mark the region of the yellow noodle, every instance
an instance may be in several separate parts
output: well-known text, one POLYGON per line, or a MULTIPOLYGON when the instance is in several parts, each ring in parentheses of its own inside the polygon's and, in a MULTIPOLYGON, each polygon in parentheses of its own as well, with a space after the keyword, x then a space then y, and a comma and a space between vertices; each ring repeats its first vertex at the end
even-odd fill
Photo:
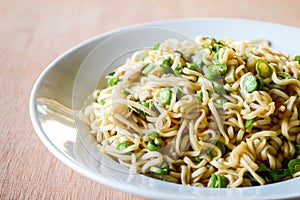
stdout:
MULTIPOLYGON (((272 183, 259 172, 262 164, 269 170, 276 170, 287 168, 285 162, 294 159, 299 159, 300 129, 299 111, 300 107, 300 64, 292 58, 285 54, 271 49, 267 40, 247 41, 236 41, 232 39, 223 39, 218 41, 210 37, 197 36, 194 41, 179 41, 175 39, 171 39, 161 42, 158 49, 144 49, 137 51, 112 73, 106 77, 116 79, 117 83, 102 89, 98 88, 89 96, 84 108, 78 115, 82 121, 88 125, 91 135, 95 138, 98 150, 112 157, 130 170, 158 178, 154 169, 161 168, 167 165, 167 177, 174 182, 197 187, 210 187, 212 174, 225 177, 227 181, 226 187, 231 188, 249 186, 253 184, 253 177, 259 185, 272 183), (225 74, 209 77, 209 71, 212 64, 224 64, 227 68, 225 74), (268 64, 271 73, 266 77, 261 77, 256 66, 261 59, 268 64), (258 85, 253 91, 247 91, 245 79, 250 75, 254 76, 258 85), (164 88, 170 91, 169 101, 161 102, 161 92, 164 88), (217 84, 223 85, 225 92, 220 91, 216 88, 217 84), (201 58, 194 64, 194 57, 201 58), (145 70, 148 65, 153 69, 149 71, 145 70)), ((299 177, 300 173, 296 172, 290 177, 299 177)), ((289 178, 285 177, 279 181, 289 178)))

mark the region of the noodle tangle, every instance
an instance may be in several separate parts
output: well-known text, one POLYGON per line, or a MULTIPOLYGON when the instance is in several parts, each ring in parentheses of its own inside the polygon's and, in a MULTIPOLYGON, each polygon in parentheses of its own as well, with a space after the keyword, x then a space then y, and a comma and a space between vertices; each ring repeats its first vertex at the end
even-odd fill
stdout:
POLYGON ((81 119, 88 125, 98 144, 98 149, 129 169, 165 181, 201 187, 226 187, 230 188, 269 184, 300 176, 300 134, 300 104, 300 62, 283 53, 272 50, 267 41, 238 41, 226 39, 219 40, 209 37, 197 36, 194 41, 180 41, 173 39, 164 41, 154 48, 137 51, 120 66, 107 76, 108 86, 94 91, 93 95, 94 101, 80 112, 81 119))

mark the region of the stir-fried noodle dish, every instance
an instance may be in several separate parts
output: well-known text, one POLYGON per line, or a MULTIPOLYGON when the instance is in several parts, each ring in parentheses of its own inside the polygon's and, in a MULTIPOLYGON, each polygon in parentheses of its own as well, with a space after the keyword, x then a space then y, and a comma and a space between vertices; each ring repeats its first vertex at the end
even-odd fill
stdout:
POLYGON ((217 39, 210 37, 197 36, 193 41, 179 41, 175 39, 166 40, 149 48, 138 50, 120 66, 106 76, 108 82, 106 87, 97 89, 92 94, 94 101, 85 107, 80 114, 80 118, 88 125, 98 144, 98 150, 108 155, 130 170, 165 181, 187 185, 218 188, 226 187, 230 188, 270 184, 300 176, 300 74, 300 56, 292 56, 272 50, 268 41, 263 40, 251 41, 237 41, 230 39, 217 39))

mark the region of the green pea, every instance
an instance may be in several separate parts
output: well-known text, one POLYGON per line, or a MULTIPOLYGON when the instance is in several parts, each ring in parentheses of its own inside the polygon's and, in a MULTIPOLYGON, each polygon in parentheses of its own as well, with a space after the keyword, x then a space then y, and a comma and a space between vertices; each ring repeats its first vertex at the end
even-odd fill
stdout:
POLYGON ((290 160, 288 164, 288 168, 290 172, 292 175, 297 172, 300 171, 300 159, 293 159, 291 160, 290 160))
POLYGON ((201 159, 197 156, 195 156, 194 159, 195 162, 199 163, 203 160, 201 159))
POLYGON ((255 91, 258 87, 258 83, 256 77, 251 74, 247 75, 244 79, 243 84, 244 82, 244 88, 247 92, 251 92, 255 91))
POLYGON ((100 99, 99 103, 102 105, 106 104, 105 103, 105 99, 100 99))
POLYGON ((121 80, 118 78, 110 78, 108 81, 108 86, 110 86, 110 87, 115 85, 121 80))
POLYGON ((292 76, 288 73, 284 72, 277 72, 276 75, 277 75, 279 79, 290 79, 291 77, 292 76))
POLYGON ((158 101, 163 105, 169 105, 170 103, 172 94, 170 89, 168 88, 162 88, 159 93, 158 97, 158 101))
POLYGON ((118 144, 116 148, 121 151, 125 149, 129 146, 126 142, 122 142, 118 144))
POLYGON ((224 75, 227 71, 228 69, 226 64, 218 63, 210 65, 207 69, 207 73, 212 76, 216 77, 220 75, 224 75))
POLYGON ((162 66, 167 67, 171 67, 171 59, 169 58, 167 58, 163 60, 162 65, 162 66))
POLYGON ((160 145, 156 145, 153 140, 149 141, 147 144, 147 148, 151 151, 157 151, 161 148, 160 145))
POLYGON ((254 119, 248 119, 250 120, 245 120, 245 125, 244 125, 246 129, 250 127, 252 127, 250 126, 254 123, 254 119))
POLYGON ((272 69, 271 68, 267 62, 268 61, 263 60, 259 60, 256 64, 256 70, 258 74, 261 78, 267 78, 271 77, 272 73, 272 69))
POLYGON ((214 91, 215 89, 216 93, 221 94, 226 94, 226 89, 225 91, 224 85, 217 82, 215 82, 213 83, 214 91))

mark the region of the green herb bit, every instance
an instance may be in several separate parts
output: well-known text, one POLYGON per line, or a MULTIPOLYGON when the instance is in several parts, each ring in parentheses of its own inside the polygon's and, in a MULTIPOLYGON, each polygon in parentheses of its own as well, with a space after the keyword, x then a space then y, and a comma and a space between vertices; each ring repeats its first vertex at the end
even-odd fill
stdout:
POLYGON ((257 180, 253 177, 249 171, 248 171, 244 173, 245 177, 252 179, 250 180, 252 181, 256 183, 257 183, 257 180))
POLYGON ((153 50, 158 50, 160 46, 160 43, 158 43, 153 46, 153 50))
POLYGON ((215 144, 221 151, 223 156, 226 152, 226 148, 222 142, 218 141, 217 142, 216 140, 215 144))
POLYGON ((300 63, 300 55, 296 55, 295 57, 295 61, 298 61, 299 65, 300 63))
POLYGON ((248 119, 250 120, 245 120, 245 125, 244 125, 246 129, 252 127, 250 126, 254 123, 254 119, 248 119))
POLYGON ((213 85, 215 92, 219 94, 226 94, 226 91, 223 84, 217 83, 219 82, 214 82, 213 85))
POLYGON ((188 69, 192 70, 197 71, 199 72, 200 70, 199 66, 198 66, 194 63, 190 63, 192 64, 188 64, 187 68, 188 66, 188 69))
POLYGON ((212 173, 209 187, 214 188, 216 188, 217 184, 216 186, 217 180, 217 175, 213 174, 212 173))
POLYGON ((260 162, 255 163, 257 164, 259 168, 258 171, 264 171, 268 169, 265 164, 264 164, 260 162))
POLYGON ((299 154, 300 152, 300 144, 296 144, 295 147, 295 148, 298 152, 299 154))
POLYGON ((114 86, 121 80, 118 78, 110 78, 108 81, 108 85, 109 87, 114 86))
MULTIPOLYGON (((203 93, 201 90, 198 94, 198 99, 203 102, 203 93)), ((208 90, 208 92, 207 90, 209 98, 213 97, 212 96, 212 92, 208 90)))
POLYGON ((226 64, 217 63, 215 64, 210 65, 207 69, 207 74, 210 78, 211 76, 213 80, 215 78, 218 76, 223 75, 227 72, 228 69, 226 64))
POLYGON ((243 83, 244 85, 244 89, 248 92, 252 92, 256 90, 257 90, 258 86, 258 83, 256 77, 251 74, 247 75, 244 79, 243 83))
MULTIPOLYGON (((276 182, 285 177, 290 175, 290 173, 289 169, 285 168, 281 169, 269 170, 266 166, 266 165, 260 162, 257 162, 257 164, 259 167, 260 168, 256 171, 258 175, 259 175, 269 183, 271 183, 276 182)), ((252 181, 257 182, 253 176, 249 173, 250 174, 248 174, 252 181)))
POLYGON ((291 77, 291 75, 289 73, 285 72, 277 72, 276 74, 279 79, 290 79, 291 77))
POLYGON ((202 102, 203 102, 203 92, 201 90, 198 95, 198 99, 202 102))
POLYGON ((227 185, 227 180, 225 176, 221 175, 212 174, 211 177, 211 181, 209 187, 214 188, 225 188, 227 185))
POLYGON ((170 170, 170 166, 165 162, 161 165, 161 168, 165 169, 170 170))
MULTIPOLYGON (((226 148, 223 143, 219 141, 214 140, 210 142, 215 145, 215 146, 221 150, 222 155, 224 155, 226 152, 226 148)), ((210 149, 210 151, 208 153, 211 158, 213 158, 217 156, 217 152, 213 149, 210 149)))
POLYGON ((149 108, 150 104, 150 102, 145 102, 143 103, 142 104, 142 105, 148 108, 149 108))
POLYGON ((129 146, 126 142, 122 142, 118 144, 116 148, 121 151, 125 149, 129 146))
POLYGON ((109 77, 113 76, 116 72, 114 71, 110 72, 108 75, 109 77))
POLYGON ((200 156, 195 156, 194 158, 193 156, 194 161, 198 163, 199 163, 203 160, 202 159, 198 157, 200 156))
POLYGON ((284 169, 267 170, 261 171, 256 172, 269 183, 271 183, 276 182, 285 177, 290 175, 290 173, 289 169, 284 168, 284 169))
POLYGON ((163 175, 164 175, 168 174, 168 170, 164 168, 154 167, 156 166, 151 166, 150 169, 150 171, 156 174, 163 175))
POLYGON ((227 180, 225 176, 222 175, 217 177, 218 184, 218 188, 225 188, 227 185, 227 180))
POLYGON ((105 99, 100 99, 99 103, 102 105, 106 104, 105 103, 105 99))
POLYGON ((168 88, 162 88, 159 93, 158 97, 158 101, 163 105, 169 105, 171 100, 172 93, 170 89, 168 88))
POLYGON ((300 159, 294 159, 290 160, 288 164, 288 168, 290 172, 291 176, 292 175, 297 172, 300 171, 300 159))
POLYGON ((150 63, 148 63, 145 65, 144 66, 142 70, 142 74, 144 75, 148 75, 155 67, 156 66, 150 63))
POLYGON ((259 60, 256 64, 256 70, 258 74, 261 78, 267 78, 271 77, 272 73, 272 69, 271 68, 267 62, 268 61, 263 60, 259 60))

